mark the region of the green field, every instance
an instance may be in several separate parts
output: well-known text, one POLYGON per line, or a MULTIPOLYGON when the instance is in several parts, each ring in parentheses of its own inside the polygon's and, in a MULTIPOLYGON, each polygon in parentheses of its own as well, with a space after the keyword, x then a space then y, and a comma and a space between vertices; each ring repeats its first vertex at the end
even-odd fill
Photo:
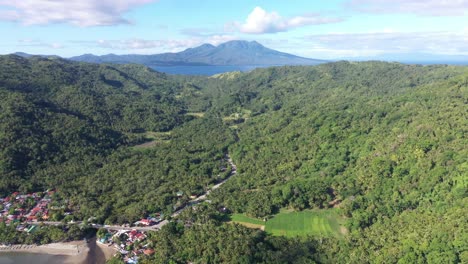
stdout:
POLYGON ((343 229, 341 225, 342 220, 336 212, 335 210, 307 210, 309 211, 295 212, 282 212, 276 215, 271 219, 267 221, 265 231, 273 235, 278 235, 290 237, 308 235, 325 237, 342 235, 343 229))

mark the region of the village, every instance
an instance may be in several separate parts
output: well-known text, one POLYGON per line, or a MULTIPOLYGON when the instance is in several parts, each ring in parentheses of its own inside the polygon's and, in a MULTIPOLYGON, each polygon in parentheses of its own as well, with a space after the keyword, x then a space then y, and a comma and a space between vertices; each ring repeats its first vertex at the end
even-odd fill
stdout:
MULTIPOLYGON (((36 231, 43 225, 56 225, 69 223, 82 224, 82 221, 74 221, 71 212, 66 204, 60 203, 55 200, 59 196, 55 190, 48 190, 46 191, 27 194, 23 194, 16 192, 4 198, 0 198, 0 223, 3 222, 8 225, 13 224, 17 225, 16 230, 20 232, 32 233, 36 231), (63 220, 60 222, 56 220, 63 220)), ((138 263, 138 259, 143 255, 152 255, 155 251, 154 246, 146 243, 147 231, 156 231, 169 222, 161 211, 150 215, 135 222, 131 225, 127 224, 121 226, 113 225, 104 225, 92 223, 89 225, 98 230, 96 236, 96 242, 106 246, 115 248, 117 254, 123 259, 125 263, 133 264, 138 263)), ((175 217, 186 208, 202 201, 204 197, 198 197, 191 195, 191 202, 179 207, 178 210, 170 217, 175 217)), ((179 198, 183 197, 183 192, 179 191, 175 194, 179 198)))
MULTIPOLYGON (((58 196, 56 190, 46 190, 48 191, 25 194, 17 192, 0 199, 0 223, 4 223, 8 225, 13 224, 17 225, 16 230, 20 232, 32 233, 36 231, 43 225, 55 225, 69 223, 82 224, 82 221, 74 221, 71 212, 66 204, 58 202, 56 199, 58 196), (62 222, 57 221, 62 219, 62 222)), ((155 231, 159 230, 161 226, 168 223, 164 218, 164 213, 155 213, 132 224, 133 228, 128 224, 121 226, 113 226, 94 224, 90 225, 98 230, 97 235, 97 243, 103 244, 109 247, 114 247, 118 253, 126 263, 138 263, 138 258, 142 255, 151 255, 156 251, 148 245, 144 243, 147 236, 147 232, 152 230, 155 231)), ((182 193, 178 192, 176 196, 180 197, 182 193)))
MULTIPOLYGON (((57 201, 58 196, 56 190, 46 190, 48 191, 25 194, 17 192, 0 199, 0 221, 8 225, 13 224, 17 225, 16 230, 20 232, 32 233, 39 229, 41 225, 54 225, 70 223, 82 224, 82 221, 73 221, 72 213, 66 204, 57 201), (62 222, 57 221, 62 219, 62 222)), ((135 222, 132 226, 137 229, 132 229, 129 224, 121 226, 105 226, 97 224, 90 225, 98 230, 97 235, 97 242, 110 247, 114 247, 126 263, 138 263, 139 256, 144 255, 150 255, 154 253, 154 249, 150 248, 149 245, 144 243, 147 236, 146 232, 151 230, 155 231, 168 222, 164 217, 164 213, 154 213, 135 222), (146 230, 136 230, 142 228, 146 230)), ((180 197, 182 193, 178 192, 176 196, 180 197)))
MULTIPOLYGON (((17 192, 0 199, 0 223, 11 224, 17 225, 16 230, 20 232, 27 232, 28 234, 36 231, 42 225, 57 225, 69 223, 80 224, 84 223, 81 221, 75 221, 73 214, 73 210, 69 209, 68 200, 62 198, 57 190, 47 190, 44 192, 39 192, 24 194, 17 192)), ((90 223, 91 227, 98 229, 97 234, 97 243, 110 247, 114 247, 117 252, 126 263, 133 264, 138 263, 138 259, 143 255, 150 255, 154 254, 155 250, 154 246, 149 243, 145 243, 148 231, 158 231, 165 225, 169 223, 165 216, 162 212, 155 212, 131 224, 120 225, 105 225, 90 223)), ((228 155, 227 160, 231 167, 230 176, 213 186, 204 195, 197 196, 190 193, 188 202, 174 205, 174 212, 170 215, 170 219, 176 218, 182 211, 203 201, 210 202, 206 199, 210 192, 218 188, 228 180, 229 178, 237 173, 237 169, 228 155)), ((174 194, 180 199, 185 195, 182 191, 178 191, 174 194)), ((186 226, 192 223, 184 223, 186 226)))
POLYGON ((0 223, 3 222, 7 224, 19 223, 16 229, 19 231, 33 232, 37 227, 40 221, 58 221, 63 220, 64 222, 73 220, 72 212, 67 209, 66 200, 61 200, 56 194, 56 190, 47 190, 44 192, 39 192, 24 194, 17 192, 15 192, 10 195, 0 199, 0 223))
POLYGON ((133 264, 138 262, 139 257, 142 255, 153 255, 155 251, 148 243, 144 243, 147 236, 144 231, 139 231, 134 229, 130 231, 128 230, 122 230, 100 229, 98 232, 98 237, 97 242, 101 244, 106 245, 109 247, 114 247, 123 259, 125 263, 133 264))

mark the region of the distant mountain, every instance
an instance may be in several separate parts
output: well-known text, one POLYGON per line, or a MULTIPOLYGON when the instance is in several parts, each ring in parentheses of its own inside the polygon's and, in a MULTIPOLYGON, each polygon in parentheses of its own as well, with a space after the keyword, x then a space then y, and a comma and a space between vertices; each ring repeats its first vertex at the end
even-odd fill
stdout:
POLYGON ((22 52, 16 52, 12 54, 25 58, 28 58, 34 56, 34 55, 22 52))
POLYGON ((347 57, 342 59, 354 61, 362 61, 375 60, 392 61, 399 62, 407 64, 438 64, 461 65, 468 65, 468 55, 447 55, 441 54, 419 53, 410 53, 412 54, 404 53, 393 53, 391 54, 383 54, 378 56, 370 57, 347 57))
POLYGON ((22 52, 16 52, 12 54, 15 55, 25 58, 29 58, 35 56, 37 56, 45 58, 60 58, 59 56, 55 55, 42 55, 30 54, 22 52))
POLYGON ((231 41, 215 46, 208 44, 204 44, 198 47, 190 48, 178 53, 167 53, 151 55, 119 55, 111 54, 100 56, 90 54, 86 54, 70 58, 72 60, 77 61, 99 63, 134 63, 143 64, 149 66, 195 65, 313 65, 326 62, 326 61, 301 57, 267 48, 255 41, 231 41))

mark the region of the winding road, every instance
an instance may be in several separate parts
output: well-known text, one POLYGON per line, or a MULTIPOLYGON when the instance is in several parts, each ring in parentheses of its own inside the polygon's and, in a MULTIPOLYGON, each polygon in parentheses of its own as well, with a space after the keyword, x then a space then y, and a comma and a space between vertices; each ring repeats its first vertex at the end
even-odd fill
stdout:
MULTIPOLYGON (((202 202, 206 200, 211 191, 219 188, 225 183, 233 176, 237 174, 237 168, 228 154, 226 154, 228 164, 231 166, 231 171, 229 175, 223 180, 215 185, 209 190, 204 194, 198 197, 187 202, 185 206, 179 209, 172 214, 170 218, 175 218, 181 214, 185 209, 194 205, 202 202)), ((129 230, 148 231, 156 231, 160 229, 165 225, 169 223, 169 220, 164 220, 153 226, 143 227, 129 227, 117 225, 111 225, 91 224, 91 226, 97 229, 102 228, 113 230, 126 230, 131 231, 129 230)), ((46 225, 60 225, 64 223, 60 222, 44 221, 42 222, 28 222, 28 224, 38 224, 42 223, 46 225)), ((81 221, 72 222, 70 223, 80 224, 83 222, 81 221)))
MULTIPOLYGON (((237 168, 230 157, 228 153, 227 156, 226 154, 228 164, 231 166, 231 171, 228 177, 215 185, 209 190, 204 194, 194 199, 189 201, 185 206, 179 209, 171 215, 172 219, 176 217, 183 211, 187 208, 195 204, 197 204, 207 199, 207 197, 211 192, 213 190, 217 189, 230 179, 233 176, 237 174, 237 168)), ((166 222, 164 225, 167 224, 166 222)))

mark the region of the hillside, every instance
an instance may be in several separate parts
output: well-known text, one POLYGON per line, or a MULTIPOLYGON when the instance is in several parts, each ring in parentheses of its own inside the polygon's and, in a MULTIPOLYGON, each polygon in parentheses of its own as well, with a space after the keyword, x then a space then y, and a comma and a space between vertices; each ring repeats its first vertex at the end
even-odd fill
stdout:
MULTIPOLYGON (((130 132, 147 131, 167 131, 189 119, 183 115, 184 106, 174 100, 174 95, 178 86, 170 81, 163 75, 140 66, 111 66, 71 63, 65 60, 34 57, 27 59, 13 55, 0 57, 0 90, 2 101, 0 106, 1 146, 0 164, 3 177, 0 193, 5 193, 8 189, 15 188, 27 189, 32 187, 31 180, 39 169, 64 163, 70 160, 82 160, 94 155, 103 156, 120 146, 137 139, 127 136, 130 132)), ((38 184, 44 179, 36 178, 34 184, 38 184)))
POLYGON ((86 62, 101 63, 136 63, 151 66, 196 65, 295 65, 312 65, 322 63, 325 61, 305 58, 281 52, 267 48, 257 42, 253 41, 249 42, 245 41, 231 41, 215 46, 208 44, 204 44, 198 47, 190 48, 178 53, 167 53, 151 55, 116 55, 112 54, 99 56, 88 54, 70 58, 70 60, 86 62))
POLYGON ((468 68, 451 66, 423 66, 376 62, 340 62, 309 66, 288 66, 257 69, 251 72, 223 74, 211 77, 168 76, 137 65, 100 65, 34 57, 27 59, 16 56, 2 56, 0 60, 0 93, 2 97, 0 108, 0 162, 2 195, 19 189, 25 192, 55 188, 74 205, 79 219, 94 217, 101 223, 112 224, 130 223, 147 214, 158 212, 169 214, 194 194, 199 195, 228 175, 230 169, 225 157, 228 152, 237 166, 237 174, 209 195, 211 203, 199 204, 196 210, 188 210, 176 221, 149 235, 148 241, 157 249, 155 255, 141 258, 141 263, 233 263, 462 263, 468 261, 467 226, 467 121, 468 68), (233 213, 261 219, 274 217, 285 211, 303 211, 326 215, 331 209, 347 227, 341 236, 284 237, 226 222, 227 215, 218 209, 225 207, 233 213))

